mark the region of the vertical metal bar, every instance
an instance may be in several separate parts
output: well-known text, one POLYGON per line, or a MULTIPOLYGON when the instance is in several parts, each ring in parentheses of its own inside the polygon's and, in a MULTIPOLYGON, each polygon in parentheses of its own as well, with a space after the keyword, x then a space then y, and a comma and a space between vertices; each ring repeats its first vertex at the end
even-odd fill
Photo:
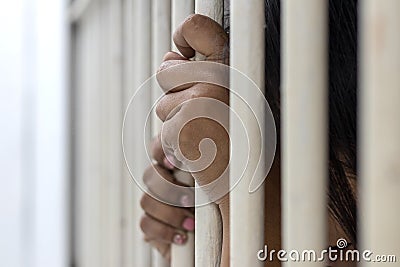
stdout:
MULTIPOLYGON (((147 261, 140 262, 142 256, 140 254, 142 248, 134 250, 137 241, 140 237, 137 227, 134 225, 139 223, 140 214, 135 204, 134 193, 138 192, 136 185, 131 179, 130 175, 127 168, 123 168, 123 177, 125 178, 122 184, 123 188, 122 193, 122 219, 125 223, 122 232, 122 267, 135 266, 135 264, 142 264, 147 267, 147 261)), ((125 59, 123 69, 123 107, 126 107, 132 94, 133 80, 134 48, 134 34, 133 30, 134 26, 133 9, 133 0, 128 0, 123 3, 123 38, 123 51, 125 59)), ((131 128, 126 130, 132 132, 131 128)))
POLYGON ((195 13, 204 15, 209 17, 216 21, 220 24, 222 25, 223 23, 223 0, 195 0, 195 13))
MULTIPOLYGON (((264 192, 263 187, 253 193, 249 193, 249 185, 253 174, 245 172, 243 177, 230 194, 230 266, 264 266, 262 262, 257 259, 257 251, 264 246, 264 192)), ((264 14, 264 0, 231 0, 230 42, 231 48, 230 61, 231 67, 236 69, 248 76, 259 88, 264 89, 264 25, 265 21, 264 14)), ((237 71, 230 70, 230 87, 242 97, 251 100, 251 108, 257 112, 265 112, 263 107, 264 101, 257 95, 247 89, 248 84, 244 84, 237 71)), ((231 148, 241 149, 243 141, 238 131, 242 126, 236 125, 232 119, 233 115, 231 112, 230 127, 231 148)), ((240 168, 243 157, 240 153, 231 153, 230 170, 230 179, 232 184, 238 173, 244 172, 240 168)), ((241 115, 244 121, 248 119, 246 113, 242 114, 241 102, 231 95, 231 108, 241 115)), ((253 125, 247 129, 249 136, 259 135, 259 129, 253 125)), ((264 129, 264 122, 260 121, 260 127, 264 129)), ((263 145, 259 143, 255 146, 259 147, 263 145)), ((264 114, 259 114, 261 118, 264 114)))
MULTIPOLYGON (((400 256, 400 233, 398 229, 400 194, 400 115, 399 107, 400 103, 400 36, 398 30, 400 23, 400 2, 396 0, 379 1, 375 0, 363 0, 361 4, 361 18, 360 23, 361 31, 361 50, 360 111, 360 135, 361 143, 359 151, 360 161, 359 183, 360 187, 360 242, 362 250, 369 250, 373 252, 372 259, 376 254, 400 256)), ((388 263, 368 262, 364 260, 361 266, 380 266, 388 263)))
POLYGON ((76 38, 77 45, 76 64, 75 75, 76 73, 76 108, 81 116, 76 116, 76 148, 75 152, 76 168, 75 174, 76 188, 76 206, 74 207, 76 211, 76 238, 75 242, 76 250, 76 264, 80 266, 97 266, 101 264, 100 249, 100 242, 98 233, 101 233, 99 224, 91 225, 91 221, 87 218, 100 218, 100 213, 97 203, 99 202, 99 184, 98 179, 101 175, 100 169, 96 168, 100 153, 100 135, 91 135, 92 132, 101 132, 99 126, 99 121, 98 98, 92 98, 99 93, 93 91, 100 87, 99 80, 94 78, 99 71, 100 61, 98 56, 100 48, 97 46, 91 46, 94 40, 98 41, 100 37, 100 26, 96 15, 99 9, 99 3, 95 2, 88 11, 84 19, 80 22, 76 38))
MULTIPOLYGON (((152 74, 154 75, 162 62, 163 56, 170 50, 171 46, 171 0, 152 0, 152 44, 152 74)), ((160 133, 162 122, 158 118, 154 111, 152 117, 152 135, 155 136, 160 133)), ((155 79, 152 79, 152 99, 152 103, 155 103, 156 101, 161 95, 162 90, 160 89, 158 84, 155 79)))
MULTIPOLYGON (((194 235, 193 233, 187 233, 188 238, 186 244, 183 246, 172 244, 171 247, 171 267, 191 267, 195 266, 194 261, 194 254, 195 250, 194 235)), ((193 186, 193 178, 189 173, 181 171, 175 171, 174 175, 175 175, 176 179, 181 182, 188 185, 193 186)))
MULTIPOLYGON (((124 8, 125 37, 124 46, 125 57, 124 76, 124 108, 126 107, 130 99, 142 83, 151 76, 151 1, 147 0, 126 0, 124 8)), ((127 172, 123 190, 124 196, 124 231, 123 267, 140 266, 147 267, 151 266, 151 252, 150 247, 143 239, 143 235, 139 226, 141 217, 143 213, 139 203, 143 192, 132 180, 127 172)), ((125 143, 125 152, 135 162, 135 166, 132 170, 135 177, 141 177, 148 164, 146 155, 139 149, 135 149, 143 146, 143 141, 148 143, 151 137, 150 134, 143 140, 140 132, 145 129, 137 129, 136 125, 145 125, 145 115, 151 106, 151 93, 150 88, 143 88, 143 100, 137 108, 141 111, 130 118, 136 123, 127 124, 124 132, 133 138, 126 139, 129 143, 125 143)))
MULTIPOLYGON (((187 243, 183 246, 171 245, 171 267, 187 267, 194 266, 194 238, 193 234, 189 233, 187 243)), ((194 13, 194 0, 171 0, 171 32, 173 33, 180 23, 182 23, 187 16, 194 13)), ((193 179, 190 174, 180 171, 176 171, 175 173, 176 179, 188 185, 192 185, 193 179)), ((171 39, 171 50, 178 51, 173 41, 171 39)))
MULTIPOLYGON (((184 20, 189 15, 194 13, 194 0, 171 0, 171 32, 173 33, 177 28, 184 20)), ((177 51, 175 45, 172 40, 171 42, 171 46, 172 50, 177 51)))
MULTIPOLYGON (((283 79, 282 102, 283 120, 282 131, 283 153, 283 247, 289 251, 293 249, 300 250, 313 249, 320 252, 327 244, 326 239, 326 220, 327 157, 328 153, 327 140, 327 45, 328 1, 312 0, 297 1, 285 0, 283 4, 283 79)), ((323 266, 324 262, 287 262, 286 266, 323 266)))
POLYGON ((100 87, 95 89, 93 92, 98 94, 99 98, 99 110, 100 132, 102 139, 100 145, 101 152, 99 166, 101 176, 95 178, 101 181, 100 188, 100 200, 98 204, 101 211, 101 216, 98 221, 101 226, 101 243, 100 252, 102 261, 112 266, 121 265, 120 250, 121 252, 121 241, 120 237, 121 233, 120 221, 121 215, 121 206, 122 174, 121 170, 122 164, 122 157, 120 147, 121 126, 123 110, 122 109, 122 82, 121 78, 122 68, 121 58, 122 54, 121 48, 122 26, 120 19, 122 11, 119 1, 107 1, 102 3, 102 6, 99 11, 101 27, 101 31, 100 40, 101 44, 100 59, 100 70, 99 75, 100 87))
POLYGON ((74 158, 76 166, 77 197, 77 229, 76 240, 77 264, 84 266, 100 265, 102 261, 110 265, 120 265, 120 208, 121 172, 122 160, 118 140, 120 135, 122 115, 121 104, 121 62, 117 59, 121 56, 120 39, 121 41, 120 7, 118 2, 97 2, 92 4, 83 18, 79 21, 77 41, 76 70, 77 101, 76 106, 79 115, 76 119, 76 153, 74 158), (92 223, 95 217, 96 223, 92 223))
MULTIPOLYGON (((142 83, 151 76, 151 2, 147 0, 137 0, 133 2, 134 20, 134 31, 135 35, 134 42, 134 62, 133 66, 134 80, 134 90, 138 89, 141 83, 142 83), (136 39, 140 35, 140 42, 136 39)), ((137 210, 140 215, 136 219, 135 225, 139 234, 138 234, 136 242, 136 248, 141 247, 138 252, 141 264, 137 264, 137 266, 150 266, 151 258, 151 252, 147 244, 143 245, 143 235, 139 228, 139 220, 143 211, 138 204, 143 192, 136 187, 136 191, 134 195, 137 210)), ((138 175, 134 177, 141 177, 142 174, 148 163, 144 155, 135 154, 135 161, 138 175)), ((151 108, 151 93, 150 88, 144 88, 141 90, 147 90, 146 98, 143 101, 141 110, 145 112, 151 108)), ((144 119, 144 114, 139 114, 135 119, 139 125, 145 125, 142 120, 144 119)), ((134 138, 135 142, 132 148, 141 146, 143 142, 140 138, 134 138)), ((151 136, 149 135, 144 137, 149 144, 151 136)), ((132 130, 136 132, 137 128, 132 130)))
MULTIPOLYGON (((213 203, 195 208, 195 253, 195 266, 219 266, 221 259, 222 228, 221 216, 218 207, 213 203)), ((195 13, 205 15, 213 19, 222 25, 223 19, 223 0, 195 0, 195 13)))
MULTIPOLYGON (((152 10, 152 41, 151 45, 152 49, 151 59, 152 63, 152 75, 154 75, 162 62, 163 55, 169 51, 170 51, 171 41, 171 0, 152 0, 151 8, 152 10)), ((152 252, 152 267, 166 267, 170 265, 155 248, 152 252)), ((153 138, 157 136, 160 132, 162 123, 154 111, 151 115, 151 129, 153 138)), ((151 92, 152 104, 156 103, 157 99, 161 96, 162 91, 155 79, 152 79, 151 92)))

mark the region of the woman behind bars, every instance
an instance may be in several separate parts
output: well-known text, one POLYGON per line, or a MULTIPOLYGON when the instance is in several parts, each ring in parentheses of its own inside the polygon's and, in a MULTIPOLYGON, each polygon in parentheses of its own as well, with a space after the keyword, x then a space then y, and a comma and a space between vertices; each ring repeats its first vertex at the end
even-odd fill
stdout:
MULTIPOLYGON (((329 206, 329 246, 335 246, 337 239, 344 237, 355 247, 357 242, 356 233, 356 196, 355 192, 356 162, 356 89, 357 75, 356 71, 357 47, 356 11, 357 0, 330 0, 329 5, 329 156, 329 206)), ((215 22, 208 18, 200 15, 194 15, 186 19, 174 33, 174 41, 181 54, 170 52, 165 55, 161 69, 182 64, 198 52, 206 56, 206 60, 228 63, 228 33, 215 22)), ((187 240, 186 232, 194 230, 194 217, 192 209, 176 207, 160 202, 146 194, 142 197, 141 205, 145 212, 141 222, 141 227, 148 242, 160 251, 166 258, 170 258, 170 243, 183 245, 187 240)), ((218 149, 216 157, 210 168, 192 174, 200 185, 206 184, 218 177, 228 165, 229 151, 228 134, 220 127, 216 127, 211 120, 198 119, 191 122, 180 134, 180 148, 184 154, 194 157, 199 156, 198 144, 193 137, 194 133, 203 138, 212 137, 218 149)), ((266 47, 266 68, 265 79, 266 97, 274 115, 279 137, 280 103, 280 0, 266 0, 266 47)), ((271 249, 279 250, 281 246, 281 210, 279 149, 265 185, 266 196, 265 203, 265 243, 271 249)), ((167 93, 157 106, 157 113, 161 120, 178 119, 182 112, 176 112, 172 117, 171 112, 185 101, 200 97, 212 98, 229 104, 229 92, 221 87, 202 84, 195 84, 182 89, 167 93)), ((157 182, 161 178, 178 184, 172 173, 178 163, 173 153, 164 153, 159 138, 153 141, 152 152, 157 164, 148 168, 144 175, 144 180, 151 191, 158 195, 162 191, 157 182)), ((223 221, 223 239, 222 266, 229 266, 229 193, 217 201, 223 221)), ((193 203, 193 194, 176 196, 184 207, 193 203)), ((191 70, 182 68, 182 75, 191 75, 191 70)), ((346 263, 337 262, 331 266, 345 266, 346 263)), ((280 262, 275 262, 268 266, 280 266, 280 262)))

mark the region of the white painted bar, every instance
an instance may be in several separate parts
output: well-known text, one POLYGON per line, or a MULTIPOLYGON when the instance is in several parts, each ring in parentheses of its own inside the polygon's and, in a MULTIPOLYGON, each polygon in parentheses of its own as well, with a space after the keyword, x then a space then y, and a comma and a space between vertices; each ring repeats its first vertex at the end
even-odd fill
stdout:
MULTIPOLYGON (((194 13, 194 0, 171 0, 171 32, 173 33, 178 26, 182 23, 187 16, 194 13)), ((173 51, 178 51, 174 44, 172 40, 171 41, 171 46, 173 51)))
POLYGON ((213 19, 222 25, 223 21, 223 0, 196 0, 195 3, 195 13, 205 15, 213 19))
MULTIPOLYGON (((221 259, 222 233, 222 225, 220 212, 216 204, 212 203, 205 206, 197 207, 195 209, 195 262, 195 266, 219 266, 221 259)), ((223 0, 195 0, 195 13, 205 15, 213 19, 222 25, 223 17, 223 0)), ((196 58, 200 59, 198 54, 196 58)))
MULTIPOLYGON (((152 49, 152 53, 151 57, 152 63, 152 76, 156 73, 158 68, 162 62, 163 57, 171 48, 171 41, 172 37, 171 26, 171 0, 152 0, 152 44, 151 42, 152 49)), ((152 121, 151 125, 153 137, 159 134, 161 128, 162 122, 153 111, 152 117, 152 121)), ((162 95, 161 93, 162 91, 157 82, 156 79, 152 79, 152 103, 154 104, 158 98, 162 95)))
POLYGON ((121 78, 122 68, 121 59, 122 55, 121 44, 121 9, 120 2, 111 1, 103 2, 94 1, 88 8, 84 16, 76 24, 76 47, 75 64, 72 68, 75 74, 74 93, 75 126, 73 134, 75 141, 74 161, 76 190, 74 195, 76 216, 76 230, 73 247, 76 253, 76 264, 83 266, 98 266, 104 264, 112 266, 121 266, 121 225, 122 157, 120 147, 122 112, 122 82, 121 78))
POLYGON ((71 2, 71 4, 68 9, 68 18, 70 23, 75 23, 79 21, 85 14, 86 12, 90 7, 90 5, 95 1, 91 0, 75 0, 71 2))
MULTIPOLYGON (((365 0, 360 2, 361 6, 360 33, 361 48, 360 107, 360 125, 359 173, 360 213, 359 217, 360 233, 360 247, 373 252, 372 258, 377 255, 396 255, 398 263, 400 255, 400 234, 399 229, 400 211, 398 206, 400 202, 400 112, 399 108, 400 102, 400 37, 398 29, 400 22, 400 2, 396 0, 379 1, 375 0, 365 0)), ((391 263, 367 262, 363 261, 360 266, 387 266, 391 263)))
MULTIPOLYGON (((249 194, 249 186, 252 175, 247 172, 235 188, 230 193, 230 267, 255 266, 265 266, 262 262, 257 259, 257 251, 264 247, 264 192, 263 187, 253 193, 249 194)), ((247 75, 262 89, 264 88, 264 24, 265 20, 264 15, 264 0, 231 0, 230 29, 231 29, 230 36, 230 62, 232 67, 237 69, 247 75)), ((263 107, 264 101, 260 99, 254 99, 257 94, 250 92, 236 71, 231 70, 230 85, 240 96, 253 100, 250 104, 254 110, 263 113, 265 110, 263 107)), ((243 172, 237 167, 242 165, 243 157, 238 153, 231 153, 230 170, 230 177, 231 183, 238 174, 243 172)), ((234 123, 231 115, 230 122, 230 130, 231 146, 240 149, 244 143, 237 131, 241 126, 234 123)), ((231 107, 246 120, 246 111, 242 109, 242 103, 231 96, 231 107)), ((247 130, 250 137, 259 134, 258 128, 248 128, 247 130)), ((260 126, 263 129, 263 120, 260 126)), ((264 117, 261 113, 259 117, 264 117)))
POLYGON ((99 234, 101 231, 100 223, 92 224, 89 218, 99 218, 101 212, 97 203, 100 203, 99 177, 101 177, 101 171, 96 166, 99 161, 101 137, 100 135, 91 136, 92 131, 96 132, 100 132, 99 123, 99 118, 100 114, 98 106, 98 98, 92 99, 93 91, 100 88, 100 84, 99 80, 94 78, 99 71, 100 61, 99 56, 100 50, 99 46, 91 46, 91 41, 99 39, 99 30, 100 26, 96 15, 99 9, 99 4, 95 3, 87 12, 80 22, 75 34, 76 49, 75 62, 76 66, 72 68, 75 78, 74 85, 76 94, 75 99, 75 107, 79 115, 74 118, 75 131, 74 176, 76 189, 74 193, 75 204, 74 208, 75 218, 75 237, 73 246, 75 250, 74 260, 76 265, 83 266, 99 266, 102 260, 99 252, 101 243, 99 234))
MULTIPOLYGON (((149 248, 145 248, 145 252, 146 260, 140 255, 141 249, 134 249, 140 237, 139 230, 135 224, 139 223, 140 214, 136 204, 134 201, 137 201, 137 196, 134 200, 134 194, 139 192, 131 178, 126 166, 123 170, 123 177, 124 179, 122 183, 123 187, 122 194, 122 219, 124 222, 122 229, 122 249, 121 254, 123 267, 135 266, 135 264, 142 264, 147 267, 150 266, 149 248)), ((123 108, 126 108, 132 93, 132 88, 134 84, 133 72, 134 58, 134 19, 132 15, 134 13, 132 0, 128 0, 123 3, 123 19, 124 28, 123 51, 125 59, 123 69, 123 85, 122 89, 123 103, 122 102, 123 108)), ((128 130, 132 133, 132 128, 128 130)))
MULTIPOLYGON (((124 39, 124 63, 123 108, 126 108, 129 101, 142 82, 143 82, 151 76, 151 1, 147 0, 126 0, 124 8, 124 22, 125 26, 124 39)), ((143 194, 143 192, 132 179, 124 167, 125 171, 123 190, 124 205, 123 208, 123 245, 122 266, 126 267, 137 266, 150 267, 152 262, 150 246, 144 241, 142 232, 140 228, 140 219, 143 214, 143 211, 140 206, 140 199, 143 194)), ((138 108, 143 112, 131 118, 136 124, 130 123, 126 125, 125 133, 133 137, 125 140, 132 143, 125 143, 125 152, 135 163, 133 170, 135 177, 140 178, 148 164, 146 155, 141 154, 142 149, 135 149, 143 146, 143 141, 141 133, 144 129, 137 129, 137 126, 145 125, 144 117, 151 104, 151 93, 150 88, 144 88, 143 92, 143 100, 138 108)), ((150 135, 145 137, 147 144, 150 140, 150 135)), ((146 132, 150 133, 150 129, 146 132)))
MULTIPOLYGON (((171 244, 171 267, 191 267, 195 266, 194 257, 195 259, 195 242, 193 233, 188 233, 187 236, 188 238, 186 244, 182 246, 171 244)), ((194 184, 194 180, 190 173, 185 172, 181 171, 175 171, 174 175, 177 180, 188 185, 193 186, 194 184)))
MULTIPOLYGON (((120 137, 122 133, 122 121, 123 117, 122 100, 122 72, 123 68, 122 63, 122 20, 121 22, 122 11, 121 2, 115 1, 104 1, 99 11, 101 32, 99 42, 101 42, 100 49, 100 70, 97 78, 100 82, 99 103, 99 114, 101 139, 99 144, 101 151, 99 166, 96 167, 100 169, 101 176, 100 181, 100 197, 98 205, 101 213, 100 220, 101 231, 98 233, 101 237, 101 243, 100 252, 102 259, 101 263, 112 266, 121 266, 121 257, 120 257, 122 245, 121 238, 122 233, 121 228, 122 206, 122 171, 123 161, 120 146, 120 137)), ((94 88, 92 98, 95 98, 96 92, 96 88, 94 88)))
MULTIPOLYGON (((326 213, 327 207, 326 198, 328 161, 327 130, 328 125, 327 106, 327 55, 328 41, 327 37, 328 1, 312 0, 297 1, 285 0, 282 2, 283 12, 283 47, 283 59, 282 63, 283 71, 283 88, 281 96, 283 117, 282 133, 283 155, 283 174, 282 179, 283 199, 283 247, 288 250, 297 249, 313 249, 320 251, 327 246, 326 235, 326 213)), ((305 261, 301 262, 287 262, 284 266, 324 266, 324 262, 316 262, 305 261)))
MULTIPOLYGON (((192 234, 188 234, 188 239, 187 243, 183 246, 171 245, 171 267, 187 267, 194 266, 194 237, 192 234)), ((173 33, 178 26, 182 23, 187 16, 194 13, 194 0, 171 0, 171 33, 173 33)), ((178 170, 175 174, 176 178, 180 181, 187 184, 193 184, 193 178, 188 174, 178 170)), ((178 51, 172 39, 171 40, 171 50, 178 51)))
MULTIPOLYGON (((151 74, 154 75, 162 62, 163 55, 169 51, 170 51, 171 41, 171 0, 152 0, 151 8, 152 10, 152 17, 151 21, 152 27, 151 58, 152 63, 151 70, 151 74)), ((152 267, 167 267, 169 264, 156 249, 152 249, 152 267)), ((154 111, 151 115, 151 130, 153 138, 160 133, 162 123, 154 111)), ((162 91, 157 82, 156 79, 151 79, 151 104, 154 104, 161 95, 162 91)))

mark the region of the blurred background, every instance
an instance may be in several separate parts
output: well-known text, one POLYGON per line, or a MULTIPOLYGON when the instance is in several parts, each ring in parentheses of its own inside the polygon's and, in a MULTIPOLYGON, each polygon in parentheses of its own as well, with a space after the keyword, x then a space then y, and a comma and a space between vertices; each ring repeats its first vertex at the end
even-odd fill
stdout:
MULTIPOLYGON (((132 75, 132 66, 138 60, 132 55, 136 48, 134 30, 151 20, 150 6, 144 8, 149 12, 139 21, 134 19, 138 0, 13 0, 2 3, 0 10, 0 53, 1 149, 0 226, 0 267, 113 266, 144 266, 143 259, 149 259, 150 249, 143 241, 137 221, 140 217, 139 200, 141 193, 127 173, 123 159, 121 145, 122 118, 129 99, 139 80, 132 75)), ((142 52, 144 58, 151 56, 142 52)))

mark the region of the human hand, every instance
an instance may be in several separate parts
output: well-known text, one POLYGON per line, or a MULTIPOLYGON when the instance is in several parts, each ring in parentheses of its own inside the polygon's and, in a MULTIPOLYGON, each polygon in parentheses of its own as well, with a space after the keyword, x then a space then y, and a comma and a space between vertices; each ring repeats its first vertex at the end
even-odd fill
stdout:
POLYGON ((193 208, 187 208, 193 206, 194 196, 193 192, 188 195, 189 191, 175 190, 171 193, 167 191, 170 189, 160 182, 166 180, 174 184, 183 185, 175 180, 172 173, 173 165, 169 162, 162 149, 159 137, 152 141, 152 156, 157 162, 157 164, 149 166, 144 173, 143 180, 148 189, 152 195, 146 194, 142 196, 140 204, 145 213, 141 219, 140 226, 145 236, 145 240, 158 250, 166 259, 170 260, 170 248, 172 243, 179 245, 185 244, 187 240, 187 233, 194 231, 194 215, 193 208), (166 203, 180 203, 181 207, 172 206, 166 203))
MULTIPOLYGON (((166 54, 157 74, 157 78, 160 85, 166 93, 159 102, 156 109, 158 117, 164 122, 161 134, 161 142, 165 153, 174 157, 173 161, 177 160, 183 163, 201 186, 208 185, 219 178, 224 177, 223 192, 228 193, 227 167, 229 163, 229 136, 227 130, 229 119, 229 92, 227 88, 211 83, 198 82, 201 76, 225 76, 223 77, 211 77, 211 80, 227 80, 227 72, 218 73, 212 72, 208 69, 199 69, 195 62, 188 60, 198 52, 205 56, 205 61, 209 62, 228 63, 227 45, 228 37, 219 24, 207 17, 200 15, 193 15, 186 19, 179 27, 174 35, 174 41, 182 56, 172 51, 166 54), (200 115, 206 113, 215 115, 206 117, 200 115), (175 85, 178 80, 183 80, 182 84, 175 85), (185 83, 188 79, 195 82, 185 83), (219 117, 219 121, 213 117, 219 117)), ((206 190, 211 199, 217 202, 221 201, 216 191, 221 192, 221 188, 216 189, 212 186, 206 190)), ((209 65, 204 65, 213 68, 213 64, 209 65)))

